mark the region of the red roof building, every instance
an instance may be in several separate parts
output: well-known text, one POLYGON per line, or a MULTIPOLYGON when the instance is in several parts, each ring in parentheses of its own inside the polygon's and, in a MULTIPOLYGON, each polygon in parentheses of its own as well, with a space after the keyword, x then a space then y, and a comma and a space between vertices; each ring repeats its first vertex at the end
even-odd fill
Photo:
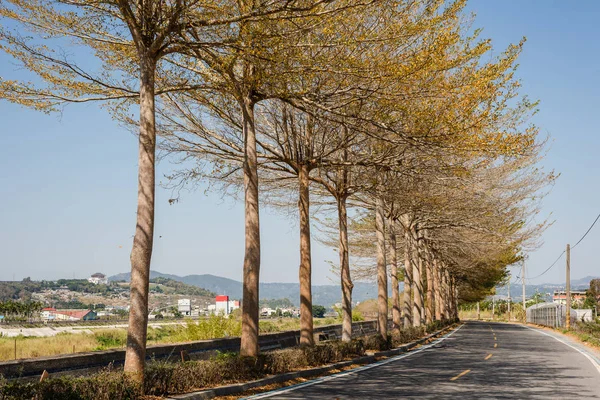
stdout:
POLYGON ((54 319, 59 320, 73 321, 86 320, 93 320, 97 319, 97 315, 94 311, 88 310, 56 310, 50 313, 54 316, 54 319))

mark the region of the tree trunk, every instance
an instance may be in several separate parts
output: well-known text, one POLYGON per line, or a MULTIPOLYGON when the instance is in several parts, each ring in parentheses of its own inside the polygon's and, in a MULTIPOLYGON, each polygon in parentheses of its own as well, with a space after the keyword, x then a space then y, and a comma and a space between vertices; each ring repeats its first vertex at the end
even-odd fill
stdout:
POLYGON ((240 354, 244 356, 257 356, 259 351, 258 339, 259 325, 259 283, 260 261, 260 239, 259 206, 258 171, 254 115, 254 104, 252 100, 245 97, 242 103, 244 146, 244 166, 245 212, 245 251, 243 273, 242 327, 242 332, 240 348, 240 354))
POLYGON ((384 340, 387 340, 388 305, 387 286, 388 286, 387 277, 385 241, 385 222, 383 201, 379 196, 376 200, 376 225, 377 247, 377 270, 378 292, 378 323, 379 333, 384 340))
POLYGON ((412 250, 410 234, 407 229, 405 233, 404 270, 404 305, 403 312, 404 316, 403 323, 405 329, 412 326, 413 297, 411 295, 411 289, 413 282, 413 271, 411 257, 411 248, 412 250))
POLYGON ((434 293, 433 271, 432 260, 430 255, 428 251, 425 251, 425 260, 427 279, 427 300, 426 319, 426 323, 429 324, 433 322, 435 310, 434 309, 435 300, 434 293))
POLYGON ((440 275, 440 271, 438 263, 438 260, 434 257, 432 266, 434 267, 432 271, 434 280, 433 282, 434 292, 434 298, 435 320, 438 321, 442 320, 441 303, 440 280, 441 276, 440 275))
POLYGON ((452 302, 450 290, 450 270, 449 272, 447 268, 445 271, 446 282, 444 285, 444 296, 445 298, 444 305, 446 308, 446 319, 451 319, 452 309, 451 304, 452 302))
POLYGON ((422 271, 422 257, 418 249, 418 243, 415 245, 414 241, 410 241, 413 243, 413 254, 416 255, 416 260, 412 259, 413 273, 413 286, 412 284, 414 302, 413 311, 413 326, 421 326, 423 322, 423 291, 421 271, 422 271))
POLYGON ((453 281, 453 308, 454 318, 456 321, 459 317, 458 312, 458 288, 456 284, 456 280, 453 276, 452 283, 453 281))
POLYGON ((155 203, 155 158, 156 138, 155 115, 155 62, 145 57, 140 57, 140 122, 138 174, 138 197, 136 227, 131 255, 130 309, 124 370, 131 378, 137 382, 142 383, 145 363, 148 313, 149 275, 153 243, 155 203))
POLYGON ((452 277, 450 277, 449 280, 448 288, 449 294, 448 299, 449 303, 448 306, 450 320, 455 318, 454 313, 454 282, 452 277))
POLYGON ((308 165, 300 165, 298 178, 299 184, 299 200, 298 204, 300 219, 300 266, 299 271, 300 293, 300 345, 314 345, 313 328, 312 300, 311 285, 311 247, 310 224, 310 201, 309 178, 309 172, 308 165))
POLYGON ((388 218, 388 237, 389 243, 390 265, 390 272, 392 288, 392 312, 393 330, 400 330, 402 322, 401 318, 400 299, 399 290, 397 256, 397 247, 395 226, 393 218, 388 218))
POLYGON ((350 342, 352 337, 352 296, 353 284, 351 279, 349 263, 348 231, 347 222, 347 218, 346 197, 339 197, 337 201, 339 225, 339 246, 340 268, 342 295, 342 341, 346 342, 350 342))
POLYGON ((449 319, 447 306, 448 302, 447 297, 447 292, 448 294, 447 287, 448 283, 446 273, 447 269, 442 267, 440 272, 441 280, 441 289, 440 287, 441 297, 440 302, 442 318, 446 320, 449 319))

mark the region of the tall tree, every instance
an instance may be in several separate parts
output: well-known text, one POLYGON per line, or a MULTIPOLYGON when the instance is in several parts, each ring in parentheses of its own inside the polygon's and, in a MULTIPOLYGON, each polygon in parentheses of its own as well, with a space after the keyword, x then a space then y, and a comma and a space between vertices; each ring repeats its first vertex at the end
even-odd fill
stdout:
POLYGON ((88 0, 34 0, 30 1, 9 0, 0 6, 0 17, 12 21, 19 27, 14 33, 3 29, 0 34, 3 44, 2 48, 38 77, 43 84, 36 86, 27 82, 0 81, 0 97, 45 111, 55 111, 60 104, 135 99, 139 102, 138 198, 136 228, 131 256, 131 307, 127 341, 125 371, 138 381, 142 381, 145 359, 148 306, 148 283, 154 231, 156 130, 155 123, 155 95, 188 87, 182 82, 164 83, 157 90, 156 73, 159 61, 164 57, 178 50, 177 36, 188 21, 188 14, 195 6, 195 2, 162 0, 152 1, 139 1, 119 0, 100 2, 88 0), (51 39, 56 39, 59 44, 64 37, 73 45, 94 51, 100 63, 101 72, 95 73, 87 71, 75 62, 61 55, 60 44, 53 48, 40 44, 34 39, 51 39), (26 30, 34 36, 26 39, 19 34, 26 30), (127 80, 137 76, 137 85, 127 80))
POLYGON ((399 287, 399 276, 397 250, 396 229, 397 222, 390 216, 388 216, 388 225, 387 223, 388 231, 389 253, 390 274, 392 290, 392 312, 393 330, 400 330, 402 326, 399 287))
POLYGON ((384 203, 382 198, 378 196, 376 199, 375 214, 375 219, 377 243, 377 261, 378 305, 378 325, 379 333, 384 340, 387 340, 388 310, 388 291, 387 272, 386 251, 385 232, 386 228, 385 223, 385 216, 384 203))

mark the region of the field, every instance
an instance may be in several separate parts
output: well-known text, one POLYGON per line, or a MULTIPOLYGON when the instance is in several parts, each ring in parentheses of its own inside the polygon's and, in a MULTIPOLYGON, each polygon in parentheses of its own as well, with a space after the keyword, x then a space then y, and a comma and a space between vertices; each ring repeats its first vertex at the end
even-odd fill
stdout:
MULTIPOLYGON (((0 361, 28 358, 120 348, 124 348, 126 341, 126 329, 99 329, 91 333, 70 334, 70 333, 61 334, 51 337, 25 337, 21 336, 14 338, 0 337, 0 361)), ((185 326, 166 326, 148 329, 148 345, 176 343, 199 340, 239 336, 241 332, 241 323, 238 319, 213 316, 209 318, 197 321, 189 321, 185 326)), ((299 329, 299 320, 294 318, 282 318, 278 319, 260 321, 260 333, 268 333, 299 329)), ((333 318, 314 319, 315 326, 341 323, 333 318)))

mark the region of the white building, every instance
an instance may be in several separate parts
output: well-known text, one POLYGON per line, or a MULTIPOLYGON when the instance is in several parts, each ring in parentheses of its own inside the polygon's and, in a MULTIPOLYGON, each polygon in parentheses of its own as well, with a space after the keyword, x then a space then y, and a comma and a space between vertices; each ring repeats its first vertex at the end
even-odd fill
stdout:
POLYGON ((594 314, 592 309, 575 309, 571 312, 575 314, 575 318, 579 321, 586 322, 592 322, 594 319, 594 314))
MULTIPOLYGON (((215 314, 222 314, 226 316, 230 314, 233 310, 241 308, 240 307, 239 301, 233 300, 229 300, 229 296, 225 295, 217 296, 216 295, 215 314)), ((209 308, 210 310, 210 305, 209 308)))
POLYGON ((100 284, 108 284, 108 280, 104 274, 100 273, 96 273, 91 276, 91 277, 87 279, 88 281, 89 282, 97 285, 100 284))
POLYGON ((276 310, 268 307, 263 307, 260 312, 260 316, 263 317, 269 317, 276 314, 276 310))
POLYGON ((41 319, 45 321, 52 320, 53 320, 56 318, 54 314, 56 311, 56 309, 55 308, 47 307, 48 308, 43 308, 40 314, 41 319))
POLYGON ((190 299, 179 299, 178 302, 178 310, 182 315, 186 316, 190 316, 191 314, 191 303, 190 299))

